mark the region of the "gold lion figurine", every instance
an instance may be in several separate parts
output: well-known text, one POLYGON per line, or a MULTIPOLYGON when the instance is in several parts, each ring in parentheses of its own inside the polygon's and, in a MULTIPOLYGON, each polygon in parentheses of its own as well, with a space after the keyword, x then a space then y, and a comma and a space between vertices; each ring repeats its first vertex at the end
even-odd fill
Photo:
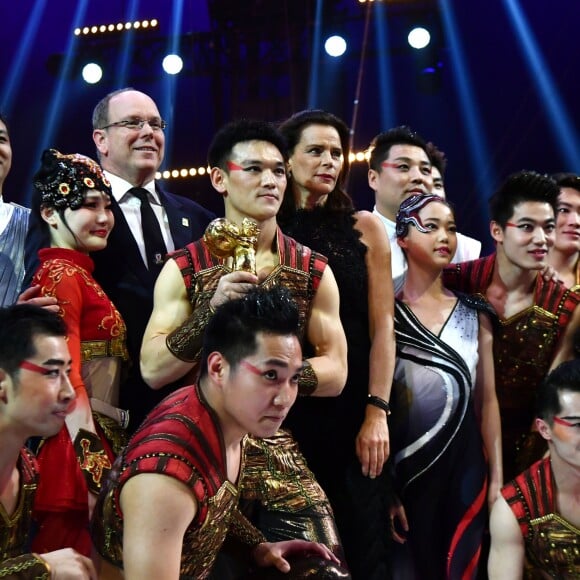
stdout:
POLYGON ((241 227, 225 218, 217 218, 208 225, 204 234, 203 238, 212 254, 220 259, 233 257, 233 270, 240 270, 257 274, 256 267, 256 253, 259 231, 256 221, 248 218, 243 219, 241 227))

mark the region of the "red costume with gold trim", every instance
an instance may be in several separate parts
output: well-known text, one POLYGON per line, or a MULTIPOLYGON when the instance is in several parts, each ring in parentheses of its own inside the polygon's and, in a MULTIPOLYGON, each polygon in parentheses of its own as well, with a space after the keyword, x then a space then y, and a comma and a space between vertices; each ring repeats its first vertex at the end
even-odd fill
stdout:
MULTIPOLYGON (((107 368, 110 381, 119 380, 120 362, 127 359, 125 345, 125 325, 118 311, 92 276, 93 262, 89 256, 74 250, 59 248, 44 248, 39 251, 40 266, 32 282, 41 286, 41 295, 57 297, 61 315, 67 324, 67 339, 72 361, 70 379, 77 396, 75 409, 88 409, 90 392, 86 390, 101 387, 91 383, 94 379, 92 363, 113 362, 107 368)), ((92 475, 94 486, 98 489, 102 483, 103 469, 110 469, 114 456, 105 438, 97 427, 104 450, 92 451, 87 439, 80 439, 78 457, 65 424, 58 434, 45 440, 37 455, 41 477, 34 506, 36 519, 40 522, 39 532, 34 541, 33 549, 41 553, 72 546, 81 553, 90 556, 91 544, 88 529, 88 487, 79 463, 92 475)))
MULTIPOLYGON (((97 550, 108 561, 121 569, 123 564, 123 516, 120 506, 121 488, 130 478, 143 473, 155 473, 175 478, 190 489, 197 503, 196 515, 184 534, 180 573, 183 577, 203 579, 209 576, 216 557, 229 531, 252 546, 264 539, 248 523, 245 536, 240 531, 243 527, 242 518, 237 509, 238 489, 227 477, 226 457, 222 433, 213 410, 208 406, 197 386, 181 388, 163 400, 148 416, 131 440, 125 451, 118 459, 95 510, 92 527, 93 539, 97 550)), ((247 437, 242 444, 242 459, 239 478, 243 480, 247 437)))
POLYGON ((0 578, 4 578, 28 580, 50 580, 51 574, 47 563, 34 553, 24 553, 29 543, 29 535, 31 530, 32 512, 32 507, 38 482, 38 467, 35 456, 26 448, 22 448, 16 465, 19 475, 19 485, 16 505, 12 513, 8 514, 0 502, 0 578))
POLYGON ((32 506, 38 482, 38 465, 35 457, 28 449, 23 448, 20 453, 17 468, 20 475, 18 502, 12 514, 8 514, 0 502, 0 573, 4 560, 22 555, 27 544, 32 518, 32 506))
MULTIPOLYGON (((506 320, 495 316, 493 343, 496 388, 501 417, 504 472, 506 479, 510 479, 538 458, 526 448, 527 437, 533 424, 536 388, 548 371, 560 341, 575 309, 580 300, 580 295, 567 289, 562 283, 547 282, 538 273, 534 291, 533 305, 506 320)), ((476 294, 485 299, 485 293, 492 280, 496 254, 481 259, 450 266, 444 270, 443 282, 446 287, 470 294, 476 294)))
MULTIPOLYGON (((251 515, 251 520, 270 541, 298 538, 324 543, 342 558, 342 548, 328 499, 309 468, 294 439, 285 430, 279 430, 273 437, 261 439, 248 436, 245 475, 240 487, 243 511, 251 515)), ((288 288, 299 309, 301 339, 305 333, 312 302, 327 263, 325 257, 285 235, 278 228, 276 238, 279 259, 279 263, 260 284, 267 288, 278 285, 288 288)), ((231 271, 225 264, 225 260, 214 257, 203 240, 199 240, 172 254, 182 274, 194 315, 197 310, 207 310, 221 277, 231 271)), ((192 373, 196 372, 197 362, 192 373)))
MULTIPOLYGON (((260 285, 267 289, 278 284, 288 288, 299 307, 300 331, 304 334, 312 300, 319 286, 327 261, 325 257, 300 244, 294 239, 284 235, 278 227, 276 239, 279 257, 279 263, 260 285)), ((225 260, 214 257, 204 241, 201 239, 170 255, 180 268, 193 310, 207 306, 214 294, 221 277, 233 271, 225 265, 225 260)))
POLYGON ((550 578, 561 579, 576 579, 580 577, 580 530, 560 516, 556 510, 556 489, 551 467, 550 459, 546 458, 536 463, 504 487, 501 493, 516 517, 525 542, 526 562, 526 578, 544 578, 546 573, 550 578))

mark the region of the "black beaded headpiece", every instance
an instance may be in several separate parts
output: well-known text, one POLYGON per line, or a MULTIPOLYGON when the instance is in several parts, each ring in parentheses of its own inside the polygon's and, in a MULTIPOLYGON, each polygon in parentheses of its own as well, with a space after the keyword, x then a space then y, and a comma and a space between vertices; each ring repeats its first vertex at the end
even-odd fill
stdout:
POLYGON ((48 149, 43 152, 41 161, 42 165, 39 171, 35 174, 33 183, 35 188, 41 195, 41 204, 58 209, 69 208, 76 211, 83 205, 86 189, 95 189, 112 196, 111 187, 100 166, 92 159, 80 154, 63 154, 54 149, 48 149))
POLYGON ((413 224, 416 229, 424 234, 430 231, 424 228, 418 214, 421 209, 430 203, 435 202, 440 202, 450 207, 444 198, 435 194, 414 194, 402 202, 400 207, 396 216, 396 234, 397 238, 405 238, 409 229, 409 224, 413 224))

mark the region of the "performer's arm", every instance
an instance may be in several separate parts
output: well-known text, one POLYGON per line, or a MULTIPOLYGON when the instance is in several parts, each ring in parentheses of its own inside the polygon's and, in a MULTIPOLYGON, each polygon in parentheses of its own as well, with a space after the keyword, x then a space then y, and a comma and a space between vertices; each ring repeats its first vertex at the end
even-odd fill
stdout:
POLYGON ((495 503, 491 513, 490 523, 491 541, 491 547, 488 566, 489 580, 521 580, 523 575, 525 551, 523 537, 514 514, 503 497, 499 497, 495 503))
POLYGON ((489 478, 488 501, 491 508, 499 495, 503 482, 501 439, 501 424, 498 403, 495 386, 495 376, 492 347, 493 335, 491 322, 487 315, 480 313, 479 318, 479 359, 476 378, 476 390, 478 394, 477 398, 481 401, 480 421, 482 436, 489 464, 489 478))
POLYGON ((129 479, 121 489, 120 504, 124 519, 123 538, 123 563, 125 580, 174 580, 179 578, 184 534, 197 513, 197 502, 189 489, 179 481, 166 475, 146 473, 137 475, 129 479))
POLYGON ((159 389, 166 385, 183 377, 198 364, 204 330, 213 315, 213 309, 230 299, 241 298, 258 282, 257 277, 251 273, 239 271, 225 274, 220 279, 215 292, 209 303, 192 306, 189 299, 183 278, 175 260, 168 260, 157 279, 154 295, 154 308, 145 331, 141 350, 140 361, 142 376, 153 389, 159 389))
MULTIPOLYGON (((368 212, 356 212, 356 227, 362 234, 361 240, 367 248, 366 261, 368 288, 369 327, 371 344, 369 360, 369 375, 368 394, 378 397, 386 402, 389 402, 395 363, 394 310, 394 293, 391 275, 384 275, 391 272, 390 245, 383 225, 379 218, 368 212)), ((356 449, 363 475, 373 478, 379 475, 389 455, 389 434, 386 411, 374 405, 366 405, 364 420, 356 440, 356 449)))
POLYGON ((145 381, 154 389, 158 389, 184 376, 193 368, 194 363, 185 361, 175 356, 167 347, 166 340, 169 333, 181 325, 192 313, 192 308, 188 298, 185 284, 177 263, 170 258, 164 266, 157 279, 154 292, 154 307, 144 334, 140 356, 141 373, 145 381))
POLYGON ((339 296, 335 278, 331 268, 327 266, 324 271, 317 291, 314 298, 306 332, 308 341, 313 348, 315 355, 308 359, 317 381, 315 390, 310 395, 323 397, 340 395, 345 384, 347 375, 347 348, 346 339, 339 314, 339 296))
POLYGON ((574 347, 574 339, 575 335, 580 329, 580 308, 577 306, 574 311, 561 339, 550 367, 550 371, 554 369, 563 362, 571 360, 575 358, 574 347))

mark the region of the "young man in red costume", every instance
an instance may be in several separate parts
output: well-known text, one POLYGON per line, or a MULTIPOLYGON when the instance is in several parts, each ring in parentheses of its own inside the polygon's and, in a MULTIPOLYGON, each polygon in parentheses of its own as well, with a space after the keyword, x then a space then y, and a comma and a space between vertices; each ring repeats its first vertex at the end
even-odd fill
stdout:
POLYGON ((580 495, 580 361, 575 360, 564 363, 550 373, 539 387, 536 424, 540 434, 547 442, 550 452, 549 456, 539 461, 503 488, 502 494, 493 507, 491 518, 491 529, 492 541, 489 563, 489 576, 491 580, 546 577, 564 579, 580 578, 580 508, 578 502, 580 495))
POLYGON ((253 451, 248 436, 267 438, 275 434, 296 399, 299 379, 303 368, 302 353, 297 334, 299 330, 299 312, 287 289, 277 287, 271 290, 256 288, 240 299, 228 301, 217 309, 205 331, 201 359, 201 373, 197 383, 171 394, 150 413, 118 460, 107 490, 101 496, 94 520, 94 537, 97 548, 107 561, 103 563, 103 579, 119 578, 122 567, 125 579, 158 580, 184 577, 202 579, 209 577, 216 557, 227 535, 245 547, 249 560, 259 567, 273 566, 283 572, 292 570, 287 556, 306 552, 331 562, 338 562, 327 547, 302 540, 269 543, 238 511, 239 487, 244 480, 248 456, 253 451))
MULTIPOLYGON (((288 288, 299 307, 300 319, 300 338, 304 354, 304 370, 300 379, 300 394, 324 397, 339 395, 346 381, 346 340, 339 316, 339 295, 335 279, 325 257, 298 243, 281 232, 276 219, 286 187, 286 143, 271 124, 259 121, 241 120, 226 125, 216 134, 210 146, 208 157, 212 186, 223 196, 226 219, 242 230, 245 219, 253 220, 258 228, 255 259, 256 273, 234 269, 231 258, 219 257, 212 254, 205 237, 174 253, 164 266, 155 287, 154 308, 145 333, 141 353, 141 369, 145 380, 156 390, 177 379, 191 381, 199 371, 201 338, 215 308, 233 298, 241 297, 257 285, 267 288, 280 285, 288 288)), ((252 520, 269 539, 301 538, 324 543, 338 553, 342 552, 328 499, 316 481, 292 437, 283 429, 272 437, 250 439, 255 451, 250 456, 247 474, 241 490, 242 500, 251 504, 252 520)))
POLYGON ((60 316, 38 307, 27 305, 18 305, 0 310, 0 574, 1 578, 25 580, 96 580, 96 573, 91 561, 70 548, 39 554, 25 552, 30 542, 29 536, 33 501, 38 481, 38 468, 35 457, 25 446, 26 440, 34 436, 48 437, 57 433, 62 427, 76 395, 67 376, 72 365, 66 339, 66 328, 60 316))
POLYGON ((496 244, 496 253, 481 259, 451 266, 444 271, 444 282, 447 287, 468 293, 483 296, 496 312, 493 341, 496 387, 502 423, 502 451, 505 480, 509 480, 543 454, 545 448, 535 435, 530 435, 534 418, 534 397, 539 384, 550 369, 573 357, 573 336, 580 322, 579 295, 557 282, 544 280, 541 274, 548 262, 548 251, 554 245, 555 231, 555 212, 559 188, 551 178, 529 171, 522 171, 510 176, 490 199, 491 234, 496 244))

